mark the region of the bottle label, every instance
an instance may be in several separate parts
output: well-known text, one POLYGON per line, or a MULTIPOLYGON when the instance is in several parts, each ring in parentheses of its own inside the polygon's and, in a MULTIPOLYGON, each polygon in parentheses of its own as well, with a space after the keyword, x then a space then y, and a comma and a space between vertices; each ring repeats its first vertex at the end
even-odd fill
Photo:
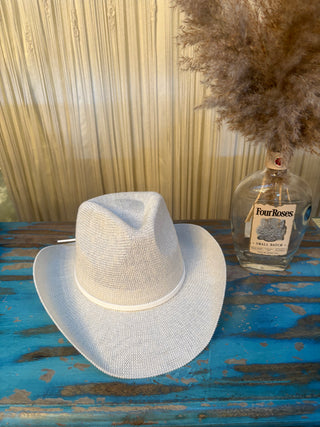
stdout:
POLYGON ((250 245, 250 252, 257 254, 277 256, 278 255, 286 255, 288 251, 289 243, 295 216, 296 206, 295 204, 291 204, 276 206, 261 204, 255 204, 251 230, 250 245))

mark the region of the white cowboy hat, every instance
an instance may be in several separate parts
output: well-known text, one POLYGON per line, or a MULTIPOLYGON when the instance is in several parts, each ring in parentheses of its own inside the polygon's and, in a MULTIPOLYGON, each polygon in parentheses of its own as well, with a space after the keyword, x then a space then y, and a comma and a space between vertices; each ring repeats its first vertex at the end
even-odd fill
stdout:
POLYGON ((129 192, 104 195, 82 203, 77 214, 75 243, 60 244, 42 249, 35 259, 33 272, 35 285, 41 301, 53 321, 74 347, 99 369, 106 373, 119 378, 139 378, 150 377, 169 372, 186 364, 198 355, 209 343, 216 327, 222 307, 226 282, 226 269, 224 257, 219 246, 212 236, 202 227, 190 224, 178 224, 174 226, 164 201, 157 192, 129 192))

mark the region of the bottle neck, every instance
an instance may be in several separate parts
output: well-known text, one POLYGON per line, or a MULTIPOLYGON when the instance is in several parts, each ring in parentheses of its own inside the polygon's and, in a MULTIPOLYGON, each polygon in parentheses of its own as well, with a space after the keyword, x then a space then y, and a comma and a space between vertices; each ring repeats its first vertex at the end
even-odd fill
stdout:
POLYGON ((272 172, 284 172, 288 169, 288 165, 291 157, 291 153, 286 153, 268 150, 267 149, 265 160, 265 167, 268 169, 272 172))

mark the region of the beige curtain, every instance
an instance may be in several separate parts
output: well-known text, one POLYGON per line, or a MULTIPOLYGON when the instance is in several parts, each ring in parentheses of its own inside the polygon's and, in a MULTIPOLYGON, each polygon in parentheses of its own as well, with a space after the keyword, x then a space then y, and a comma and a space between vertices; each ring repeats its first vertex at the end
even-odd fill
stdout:
MULTIPOLYGON (((215 112, 193 109, 202 101, 204 94, 200 76, 179 69, 178 61, 181 53, 175 39, 180 24, 178 11, 172 8, 169 0, 0 0, 0 165, 20 220, 74 220, 79 204, 85 200, 103 193, 138 190, 155 190, 163 195, 174 219, 229 218, 231 196, 235 187, 244 176, 263 166, 264 153, 262 148, 248 146, 236 135, 217 127, 215 112)), ((292 170, 305 177, 313 187, 316 211, 319 205, 320 174, 319 159, 313 156, 298 153, 292 164, 292 170)))

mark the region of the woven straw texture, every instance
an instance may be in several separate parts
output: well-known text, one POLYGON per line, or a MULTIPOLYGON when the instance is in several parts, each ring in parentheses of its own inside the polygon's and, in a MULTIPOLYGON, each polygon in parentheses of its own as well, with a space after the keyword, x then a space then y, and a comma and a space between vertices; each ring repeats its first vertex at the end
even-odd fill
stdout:
POLYGON ((184 265, 173 224, 163 198, 158 193, 148 192, 135 192, 133 193, 119 193, 98 197, 82 204, 79 209, 77 218, 76 247, 76 277, 83 288, 94 297, 116 304, 131 305, 148 303, 161 298, 174 289, 183 275, 184 265))
MULTIPOLYGON (((149 309, 130 312, 108 309, 89 300, 76 284, 75 271, 78 253, 75 244, 58 245, 45 248, 40 251, 34 263, 34 279, 39 296, 48 313, 67 339, 96 367, 106 373, 119 378, 139 378, 150 377, 169 372, 186 364, 199 354, 208 344, 215 330, 220 314, 223 302, 226 280, 225 261, 220 247, 210 234, 201 227, 189 224, 179 224, 171 227, 169 220, 167 228, 173 235, 171 244, 181 257, 181 264, 178 257, 179 275, 181 266, 185 265, 185 279, 179 291, 166 302, 149 309), (177 241, 177 246, 172 242, 177 241)), ((148 281, 151 277, 151 291, 146 290, 147 298, 141 301, 139 286, 132 291, 139 298, 133 298, 134 303, 153 300, 163 295, 165 290, 170 292, 168 283, 159 286, 160 290, 156 292, 154 280, 149 272, 143 279, 143 289, 148 288, 148 281)), ((155 209, 155 219, 161 211, 166 212, 160 207, 155 209)), ((116 286, 116 281, 111 278, 111 290, 116 286)), ((125 282, 124 287, 132 289, 133 283, 129 285, 125 282)), ((129 303, 127 295, 121 303, 129 303)), ((147 254, 149 248, 145 247, 143 252, 147 254)), ((176 281, 171 286, 172 290, 177 285, 176 281)), ((107 293, 109 297, 109 288, 106 282, 107 293)), ((161 222, 157 220, 157 228, 161 222)), ((101 293, 102 298, 107 294, 101 293)))

